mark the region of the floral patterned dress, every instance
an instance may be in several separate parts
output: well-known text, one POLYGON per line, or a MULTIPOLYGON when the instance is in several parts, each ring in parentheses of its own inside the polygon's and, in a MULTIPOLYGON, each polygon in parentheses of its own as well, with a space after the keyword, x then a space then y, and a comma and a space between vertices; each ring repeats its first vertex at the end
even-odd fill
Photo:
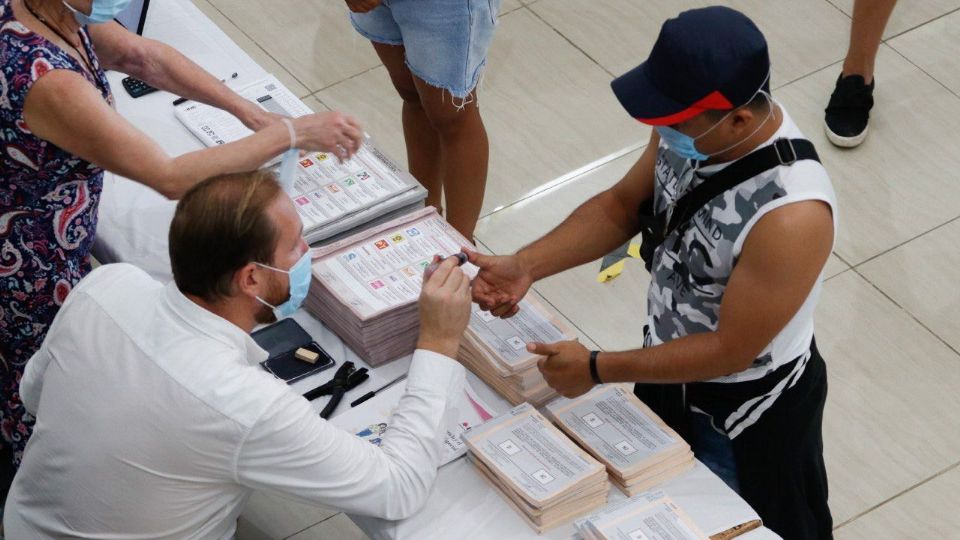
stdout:
POLYGON ((33 84, 47 73, 59 69, 79 72, 99 89, 105 100, 112 105, 109 84, 93 50, 86 28, 81 29, 82 45, 96 72, 94 78, 71 56, 55 44, 30 30, 15 19, 10 0, 0 0, 0 433, 12 451, 15 465, 19 462, 33 423, 19 399, 19 382, 26 363, 40 346, 51 323, 70 291, 90 270, 90 251, 96 229, 98 204, 103 180, 102 169, 32 134, 22 115, 25 99, 33 84))

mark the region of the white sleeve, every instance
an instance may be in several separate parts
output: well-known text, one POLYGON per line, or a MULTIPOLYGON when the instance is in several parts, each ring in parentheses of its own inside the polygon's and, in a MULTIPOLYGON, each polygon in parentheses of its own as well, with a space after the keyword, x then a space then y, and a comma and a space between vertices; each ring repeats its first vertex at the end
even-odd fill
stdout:
POLYGON ((20 398, 25 408, 31 415, 36 416, 41 394, 44 374, 52 359, 49 349, 45 344, 28 360, 21 379, 19 389, 20 398))
POLYGON ((411 515, 422 506, 434 482, 441 457, 441 445, 445 430, 443 419, 448 404, 461 390, 464 383, 464 370, 460 364, 444 356, 424 350, 416 350, 407 377, 407 388, 396 409, 381 446, 372 445, 320 418, 302 397, 290 392, 276 401, 253 428, 239 451, 236 472, 238 482, 251 488, 276 492, 310 503, 319 503, 352 513, 391 519, 402 519, 411 515))

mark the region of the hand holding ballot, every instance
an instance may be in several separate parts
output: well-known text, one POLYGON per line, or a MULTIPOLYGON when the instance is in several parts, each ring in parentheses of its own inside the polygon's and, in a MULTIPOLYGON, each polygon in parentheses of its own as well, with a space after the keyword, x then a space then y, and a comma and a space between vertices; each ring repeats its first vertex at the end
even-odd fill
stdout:
POLYGON ((538 362, 538 368, 548 384, 561 395, 568 398, 573 398, 581 395, 593 388, 594 384, 591 378, 589 367, 590 351, 576 340, 571 340, 552 343, 528 343, 526 348, 529 352, 544 356, 538 362))
MULTIPOLYGON (((433 351, 451 358, 456 358, 462 336, 470 319, 470 280, 458 266, 458 258, 448 256, 427 279, 423 285, 419 299, 420 322, 420 334, 416 348, 433 351)), ((439 256, 434 256, 433 263, 439 262, 439 256)))
POLYGON ((503 256, 488 256, 464 248, 463 252, 467 254, 470 262, 477 266, 480 270, 473 284, 473 299, 483 310, 488 311, 498 317, 507 318, 516 314, 519 309, 519 303, 526 294, 533 282, 533 275, 518 255, 503 256))

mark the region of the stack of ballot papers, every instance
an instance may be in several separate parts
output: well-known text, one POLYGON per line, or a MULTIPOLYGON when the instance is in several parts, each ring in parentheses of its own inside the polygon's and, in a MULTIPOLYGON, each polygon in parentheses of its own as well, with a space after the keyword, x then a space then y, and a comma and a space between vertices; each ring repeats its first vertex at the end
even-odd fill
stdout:
POLYGON ((538 532, 543 532, 598 508, 606 503, 609 487, 603 465, 584 452, 530 405, 525 403, 512 409, 507 413, 472 429, 464 435, 470 460, 484 477, 499 490, 509 504, 538 532))
POLYGON ((592 455, 605 464, 614 484, 631 496, 656 486, 692 468, 694 464, 694 456, 688 444, 630 391, 623 386, 602 385, 575 399, 558 398, 546 405, 545 414, 565 432, 592 455))
MULTIPOLYGON (((304 225, 304 237, 309 243, 330 242, 360 228, 389 220, 423 206, 426 191, 416 180, 382 152, 368 136, 359 150, 352 158, 342 163, 334 155, 321 152, 311 152, 301 156, 295 168, 293 188, 289 193, 304 225)), ((216 146, 236 141, 254 133, 236 118, 223 110, 193 101, 186 101, 175 106, 175 116, 206 146, 216 146)), ((237 90, 238 94, 270 112, 289 117, 299 117, 313 112, 272 75, 237 90)), ((279 157, 267 164, 272 165, 279 161, 279 157)))
MULTIPOLYGON (((381 446, 385 435, 389 432, 395 410, 406 392, 406 379, 387 388, 377 391, 376 395, 359 406, 348 409, 333 417, 332 423, 377 446, 381 446)), ((464 433, 496 416, 497 412, 480 398, 467 381, 463 381, 463 387, 457 391, 447 406, 444 422, 446 432, 442 442, 440 465, 444 465, 466 454, 466 447, 462 437, 464 433)))
POLYGON ((500 319, 482 310, 474 303, 470 322, 462 340, 458 357, 462 364, 473 372, 514 405, 526 402, 539 406, 556 397, 557 393, 548 386, 538 368, 538 360, 544 357, 526 351, 526 344, 530 342, 550 343, 574 339, 572 330, 537 301, 532 293, 519 303, 520 311, 509 319, 500 319))
POLYGON ((575 527, 583 540, 707 540, 707 538, 686 514, 668 497, 661 491, 643 493, 607 506, 597 512, 575 522, 575 527))
MULTIPOLYGON (((411 353, 415 349, 419 329, 418 301, 424 272, 434 255, 449 256, 472 245, 440 216, 432 206, 414 212, 313 250, 313 281, 304 307, 339 336, 360 357, 372 367, 411 353)), ((468 263, 460 267, 471 277, 476 275, 478 268, 468 263)))

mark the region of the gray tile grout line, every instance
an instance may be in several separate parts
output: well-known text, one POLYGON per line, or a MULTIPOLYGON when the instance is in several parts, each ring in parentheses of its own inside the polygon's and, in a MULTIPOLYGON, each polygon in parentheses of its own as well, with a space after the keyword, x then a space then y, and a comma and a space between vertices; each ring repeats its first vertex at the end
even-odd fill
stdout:
POLYGON ((315 523, 282 538, 282 540, 288 540, 304 532, 322 524, 339 515, 344 513, 342 512, 337 512, 332 515, 325 518, 315 523))
POLYGON ((960 8, 954 8, 947 12, 909 28, 881 40, 883 43, 896 38, 919 28, 933 22, 950 15, 960 10, 960 8))
MULTIPOLYGON (((210 0, 205 0, 211 7, 221 14, 221 16, 229 22, 244 36, 248 39, 269 58, 273 61, 302 86, 309 91, 309 87, 288 69, 284 65, 265 49, 251 36, 244 30, 232 19, 210 0)), ((308 96, 303 97, 309 97, 309 93, 308 96)))
POLYGON ((878 285, 869 280, 863 273, 856 268, 852 268, 853 272, 862 279, 893 304, 906 314, 925 330, 955 354, 958 360, 960 360, 960 352, 953 346, 945 340, 938 334, 931 329, 913 313, 894 299, 878 285))
POLYGON ((839 524, 834 527, 834 531, 851 524, 857 520, 867 515, 906 494, 920 487, 960 466, 960 461, 948 466, 941 470, 913 485, 884 500, 839 524))
POLYGON ((588 59, 595 64, 602 70, 611 77, 615 77, 615 75, 607 69, 583 49, 566 36, 559 30, 552 25, 535 11, 527 4, 523 4, 523 8, 543 23, 588 59))
POLYGON ((950 218, 946 221, 895 245, 854 265, 842 259, 851 269, 856 269, 862 266, 894 251, 902 247, 911 242, 951 224, 960 219, 960 215, 955 217, 950 218))
POLYGON ((937 83, 951 94, 960 99, 960 94, 959 94, 937 78, 928 72, 898 49, 892 44, 884 42, 891 50, 916 68, 922 73, 937 83))

